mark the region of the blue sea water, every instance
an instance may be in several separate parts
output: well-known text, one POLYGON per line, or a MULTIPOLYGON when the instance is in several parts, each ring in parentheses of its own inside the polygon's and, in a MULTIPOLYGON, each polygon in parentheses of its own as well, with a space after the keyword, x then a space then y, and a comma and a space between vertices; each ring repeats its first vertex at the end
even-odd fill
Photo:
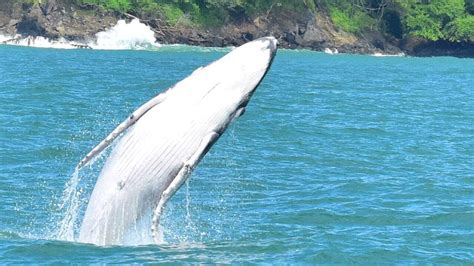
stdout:
MULTIPOLYGON (((161 245, 102 247, 68 241, 58 233, 67 210, 62 205, 67 185, 79 160, 138 106, 191 73, 197 67, 207 64, 226 53, 222 49, 166 47, 156 51, 111 51, 42 49, 0 46, 0 263, 141 263, 145 262, 268 263, 383 264, 387 263, 472 264, 474 260, 474 60, 451 58, 376 57, 360 55, 330 55, 307 51, 279 51, 272 68, 252 99, 246 113, 222 137, 200 164, 187 184, 181 188, 167 207, 162 225, 166 243, 161 245)), ((78 215, 82 214, 100 166, 82 177, 79 190, 81 194, 78 215)))

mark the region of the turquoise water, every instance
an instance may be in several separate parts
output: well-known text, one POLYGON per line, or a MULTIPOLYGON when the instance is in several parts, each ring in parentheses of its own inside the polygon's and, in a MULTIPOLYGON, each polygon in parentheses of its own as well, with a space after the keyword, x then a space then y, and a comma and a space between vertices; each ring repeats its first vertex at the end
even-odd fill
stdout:
MULTIPOLYGON (((204 158, 187 185, 182 187, 169 204, 162 223, 166 244, 157 246, 101 247, 66 241, 58 233, 65 210, 61 205, 64 191, 78 161, 133 110, 159 92, 190 74, 194 69, 222 56, 223 50, 172 47, 157 51, 117 51, 61 50, 0 46, 0 262, 42 262, 65 263, 94 262, 131 263, 135 262, 302 263, 371 263, 444 263, 471 264, 474 257, 474 59, 441 58, 377 57, 352 55, 329 55, 306 51, 279 51, 272 68, 252 99, 245 115, 234 124, 204 158)), ((79 217, 82 213, 100 167, 99 162, 89 173, 82 173, 79 217)))

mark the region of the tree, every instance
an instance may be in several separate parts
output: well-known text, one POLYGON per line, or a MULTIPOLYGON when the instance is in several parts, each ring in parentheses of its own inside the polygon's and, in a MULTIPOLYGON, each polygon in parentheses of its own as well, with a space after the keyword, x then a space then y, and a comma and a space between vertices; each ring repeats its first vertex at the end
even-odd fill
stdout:
POLYGON ((399 0, 400 5, 407 10, 407 14, 405 18, 405 25, 407 29, 411 34, 425 38, 434 41, 441 39, 449 39, 449 37, 453 32, 452 28, 457 26, 452 22, 457 18, 464 17, 464 0, 433 0, 428 3, 424 3, 414 0, 404 0, 406 1, 399 0))

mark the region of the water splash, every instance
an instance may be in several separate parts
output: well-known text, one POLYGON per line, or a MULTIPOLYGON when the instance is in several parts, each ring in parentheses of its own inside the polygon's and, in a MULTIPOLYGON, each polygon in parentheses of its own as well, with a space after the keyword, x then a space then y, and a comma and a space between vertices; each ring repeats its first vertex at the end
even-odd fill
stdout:
POLYGON ((0 44, 35 47, 40 48, 73 49, 83 48, 107 50, 154 50, 162 46, 155 40, 153 29, 142 23, 137 18, 128 23, 124 20, 119 20, 115 26, 105 31, 100 32, 95 35, 94 38, 86 42, 77 42, 69 41, 63 38, 55 40, 39 36, 39 37, 15 35, 4 35, 0 34, 0 44))
MULTIPOLYGON (((169 201, 163 216, 163 223, 160 224, 158 232, 158 244, 151 236, 151 223, 152 209, 131 227, 125 234, 123 245, 128 246, 159 244, 188 244, 205 242, 208 240, 229 239, 221 223, 215 224, 216 216, 213 216, 212 221, 208 219, 201 219, 198 214, 203 211, 198 199, 195 203, 192 199, 195 192, 191 187, 191 176, 185 183, 182 190, 174 201, 169 201)), ((61 203, 59 207, 61 214, 57 228, 52 235, 54 239, 73 242, 77 241, 83 215, 95 183, 96 178, 117 140, 106 150, 102 151, 88 166, 74 172, 67 183, 61 199, 61 203)), ((229 211, 221 205, 212 208, 217 216, 217 220, 228 220, 229 211)), ((235 163, 230 156, 225 156, 219 162, 230 168, 235 168, 235 163)), ((216 200, 222 201, 222 193, 225 193, 225 188, 213 187, 211 192, 217 195, 216 200)), ((235 142, 235 135, 232 128, 229 132, 228 141, 235 142)), ((194 178, 199 179, 199 173, 194 178)), ((223 224, 229 225, 229 222, 223 224)))
POLYGON ((406 54, 402 52, 401 53, 393 54, 385 54, 377 52, 374 53, 370 55, 376 57, 402 57, 406 56, 406 54))
POLYGON ((7 35, 0 34, 0 43, 1 43, 5 42, 12 38, 11 36, 7 35))
POLYGON ((59 211, 62 215, 58 224, 54 238, 58 240, 69 241, 76 241, 78 232, 80 228, 81 218, 87 206, 88 200, 95 185, 95 181, 100 170, 113 147, 117 144, 117 140, 92 159, 86 167, 80 168, 76 167, 68 182, 66 184, 60 200, 59 211))
POLYGON ((80 205, 80 198, 81 192, 79 188, 80 177, 79 173, 79 169, 75 169, 74 173, 73 173, 71 178, 66 185, 66 189, 64 190, 61 202, 60 209, 65 211, 64 217, 60 223, 59 230, 56 237, 60 240, 71 241, 75 240, 74 232, 77 224, 78 212, 80 205))
POLYGON ((57 39, 59 40, 54 40, 39 36, 38 37, 30 36, 24 37, 20 35, 0 35, 0 44, 4 44, 21 46, 25 46, 41 48, 71 49, 83 48, 87 47, 87 45, 75 42, 68 41, 63 38, 57 39))
POLYGON ((186 187, 185 194, 185 213, 186 211, 185 220, 185 230, 188 232, 195 232, 198 230, 197 229, 192 219, 190 207, 191 203, 190 184, 190 179, 188 178, 185 183, 185 189, 186 187))
POLYGON ((135 50, 150 49, 155 49, 161 46, 155 39, 153 29, 142 23, 137 19, 135 19, 128 23, 123 20, 119 20, 115 26, 105 31, 96 34, 96 40, 87 44, 94 49, 118 50, 137 49, 135 50))
POLYGON ((333 49, 329 48, 325 48, 324 51, 324 53, 334 55, 334 54, 338 54, 339 53, 337 49, 335 48, 333 49))

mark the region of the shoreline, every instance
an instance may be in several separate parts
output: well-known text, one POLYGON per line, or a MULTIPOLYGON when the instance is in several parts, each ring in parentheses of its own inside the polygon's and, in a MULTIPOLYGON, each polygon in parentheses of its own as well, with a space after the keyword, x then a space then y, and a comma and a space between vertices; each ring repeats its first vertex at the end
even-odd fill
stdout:
MULTIPOLYGON (((94 48, 85 43, 83 43, 61 39, 56 40, 50 39, 46 39, 42 36, 37 36, 42 42, 46 41, 50 42, 50 45, 30 45, 7 43, 0 38, 0 45, 32 48, 45 49, 78 50, 76 49, 85 50, 119 51, 124 51, 128 50, 132 51, 147 51, 151 52, 155 51, 159 51, 163 49, 170 49, 182 47, 195 48, 199 51, 199 49, 209 49, 218 51, 220 50, 224 52, 229 51, 237 46, 207 46, 184 43, 173 43, 163 44, 155 43, 153 47, 149 47, 119 48, 94 48)), ((420 58, 441 57, 468 58, 474 58, 473 56, 454 56, 449 54, 423 55, 418 55, 406 54, 402 52, 397 54, 379 53, 381 52, 367 53, 341 52, 335 49, 318 50, 307 48, 295 47, 297 48, 279 48, 280 51, 300 53, 298 52, 311 52, 324 54, 332 56, 352 55, 355 56, 386 57, 416 57, 420 58)), ((1 32, 0 33, 0 37, 5 37, 1 32)), ((30 35, 25 38, 32 38, 30 35)))
POLYGON ((380 32, 376 31, 365 32, 357 35, 337 29, 332 23, 328 15, 323 13, 289 14, 268 15, 264 17, 258 16, 251 20, 244 20, 237 23, 225 23, 218 27, 201 27, 181 25, 170 26, 159 18, 138 18, 130 14, 105 11, 93 6, 80 6, 61 4, 53 0, 49 0, 44 4, 37 4, 27 5, 8 0, 0 4, 0 34, 13 36, 20 39, 35 38, 44 38, 57 42, 64 40, 69 43, 76 43, 83 48, 90 48, 89 42, 94 39, 99 32, 103 32, 116 26, 121 19, 130 22, 137 19, 149 28, 151 33, 147 33, 150 43, 152 37, 158 44, 180 44, 203 47, 220 47, 239 46, 246 42, 265 36, 271 35, 277 38, 281 48, 290 49, 303 49, 331 53, 361 54, 374 55, 398 55, 403 54, 417 57, 448 56, 474 58, 474 43, 449 43, 440 41, 432 42, 417 38, 410 38, 397 40, 389 39, 380 32), (283 15, 291 18, 295 21, 279 17, 283 15))

